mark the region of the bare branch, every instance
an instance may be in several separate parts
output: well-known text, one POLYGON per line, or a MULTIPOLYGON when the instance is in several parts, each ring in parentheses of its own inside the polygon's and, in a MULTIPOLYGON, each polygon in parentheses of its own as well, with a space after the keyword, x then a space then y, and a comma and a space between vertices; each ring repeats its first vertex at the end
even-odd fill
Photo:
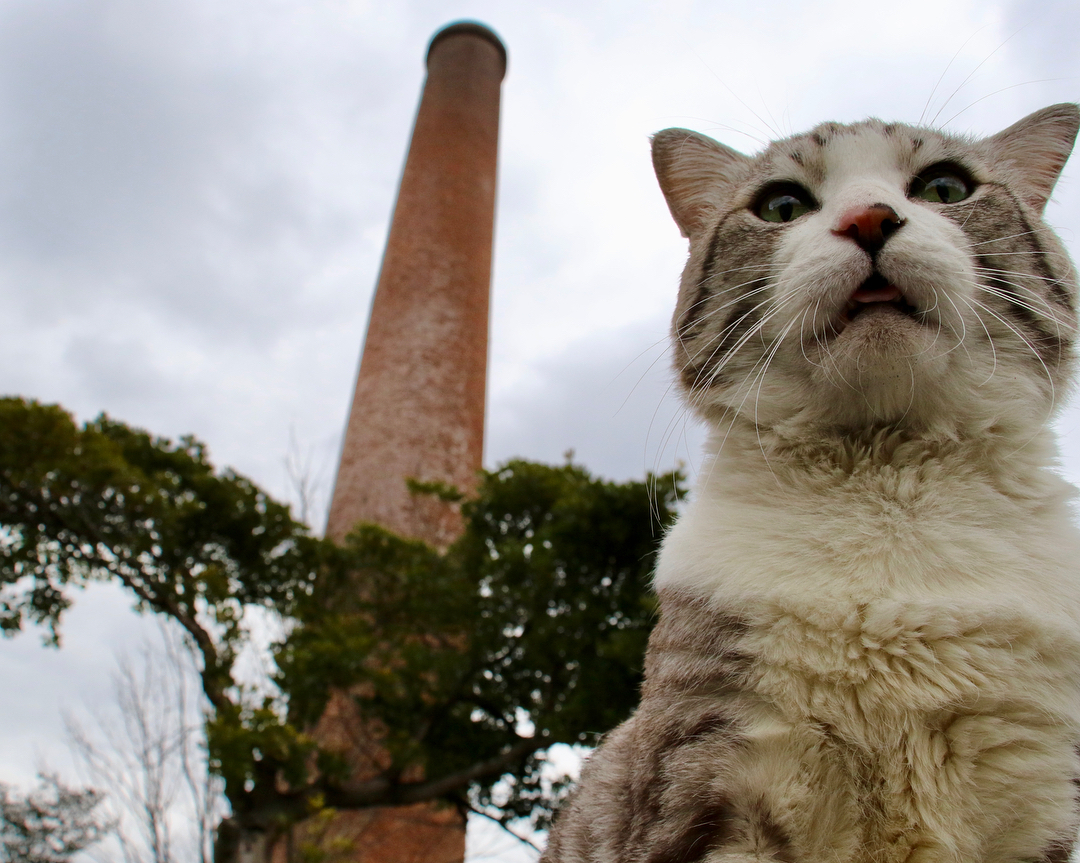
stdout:
POLYGON ((321 509, 323 478, 321 465, 317 468, 315 464, 315 447, 308 447, 306 452, 302 450, 296 434, 295 427, 290 427, 288 450, 283 460, 288 479, 297 500, 299 511, 299 520, 310 526, 314 526, 316 519, 321 523, 320 512, 315 511, 321 509))
POLYGON ((138 665, 123 660, 115 677, 115 717, 95 716, 90 731, 72 717, 66 717, 71 748, 95 784, 107 790, 118 827, 114 835, 124 859, 130 862, 173 863, 191 859, 211 863, 213 852, 213 826, 222 813, 220 781, 210 776, 204 755, 203 716, 197 705, 198 689, 186 660, 178 633, 163 628, 164 658, 160 647, 146 647, 138 665))
POLYGON ((531 840, 513 831, 503 819, 487 812, 472 805, 471 803, 464 801, 462 805, 470 812, 493 822, 512 837, 535 851, 539 854, 543 853, 543 849, 531 840))

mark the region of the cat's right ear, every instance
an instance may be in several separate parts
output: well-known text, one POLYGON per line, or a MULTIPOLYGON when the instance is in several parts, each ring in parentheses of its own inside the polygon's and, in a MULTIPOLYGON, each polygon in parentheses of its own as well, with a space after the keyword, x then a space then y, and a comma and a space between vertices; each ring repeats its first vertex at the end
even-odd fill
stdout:
POLYGON ((1029 205, 1039 212, 1043 210, 1074 145, 1080 125, 1080 109, 1075 103, 1061 103, 1035 112, 986 140, 996 157, 1013 172, 1021 193, 1029 205))
POLYGON ((652 139, 652 160, 659 183, 673 217, 684 237, 693 238, 708 221, 726 195, 726 191, 746 174, 752 159, 705 136, 685 129, 673 128, 656 133, 652 139))

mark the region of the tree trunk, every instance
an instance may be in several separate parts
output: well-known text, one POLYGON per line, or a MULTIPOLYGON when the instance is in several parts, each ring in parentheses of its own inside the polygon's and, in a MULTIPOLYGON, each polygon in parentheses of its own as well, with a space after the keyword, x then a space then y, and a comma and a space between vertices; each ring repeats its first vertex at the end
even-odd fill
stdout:
POLYGON ((218 825, 214 853, 214 863, 270 863, 271 838, 266 830, 242 827, 234 818, 226 818, 218 825))

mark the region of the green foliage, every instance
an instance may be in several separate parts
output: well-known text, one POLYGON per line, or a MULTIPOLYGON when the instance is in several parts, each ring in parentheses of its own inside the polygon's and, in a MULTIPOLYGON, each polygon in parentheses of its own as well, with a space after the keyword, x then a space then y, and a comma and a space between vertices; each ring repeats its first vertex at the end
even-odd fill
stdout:
POLYGON ((0 784, 0 860, 16 863, 64 863, 79 851, 97 842, 111 828, 96 812, 102 796, 92 789, 74 790, 62 785, 55 776, 42 776, 38 789, 23 798, 6 785, 0 784))
POLYGON ((224 779, 226 796, 236 810, 252 811, 276 793, 279 781, 292 788, 302 788, 307 782, 309 757, 316 749, 315 742, 295 726, 283 720, 268 699, 256 708, 232 702, 226 704, 208 717, 206 731, 211 764, 214 771, 224 779))
MULTIPOLYGON (((635 703, 655 604, 647 588, 658 545, 681 490, 678 474, 627 483, 603 482, 572 463, 556 467, 516 460, 481 476, 476 494, 461 502, 465 533, 445 554, 372 525, 359 525, 342 547, 316 538, 250 481, 229 471, 215 472, 202 446, 190 438, 173 444, 103 417, 79 428, 61 408, 3 398, 0 407, 0 624, 11 633, 30 621, 56 628, 72 588, 92 579, 116 578, 133 592, 141 607, 165 614, 184 627, 202 656, 203 686, 212 707, 207 727, 212 767, 223 776, 234 816, 264 827, 302 819, 313 808, 401 804, 426 799, 491 804, 496 782, 504 813, 546 822, 555 800, 542 779, 543 750, 555 743, 587 744, 626 716, 635 703), (380 732, 390 765, 370 782, 349 781, 349 753, 320 749, 310 734, 334 691, 354 700, 365 723, 380 732), (253 705, 233 678, 233 661, 244 640, 243 615, 253 605, 270 610, 284 622, 286 635, 274 650, 278 696, 253 705)), ((459 500, 447 487, 414 483, 413 492, 432 494, 449 505, 459 500)))
POLYGON ((414 494, 422 494, 431 495, 447 503, 459 503, 466 497, 460 490, 448 483, 441 481, 433 481, 423 482, 410 477, 405 477, 405 483, 409 491, 414 494))
MULTIPOLYGON (((513 778, 498 801, 505 812, 545 822, 554 803, 541 782, 542 759, 524 742, 588 744, 625 717, 636 702, 645 646, 655 606, 648 584, 662 527, 670 520, 679 488, 678 477, 663 477, 650 489, 644 482, 604 483, 573 464, 554 467, 516 460, 483 476, 475 497, 464 503, 465 534, 444 555, 371 525, 361 525, 328 560, 313 594, 298 606, 298 623, 276 654, 280 688, 289 694, 290 719, 304 726, 322 714, 331 687, 351 692, 364 714, 386 724, 386 742, 397 766, 421 764, 429 778, 461 775, 479 762, 496 761, 513 750, 501 773, 513 778)), ((473 785, 481 803, 491 802, 493 780, 473 785)))
POLYGON ((229 471, 216 474, 202 445, 189 437, 175 444, 102 416, 79 429, 63 409, 6 397, 0 405, 0 628, 17 632, 26 620, 49 626, 54 640, 60 615, 70 603, 69 587, 95 579, 116 578, 129 588, 143 607, 171 616, 199 641, 198 615, 209 615, 216 638, 199 644, 210 664, 204 671, 214 699, 230 682, 231 655, 242 634, 239 625, 245 606, 260 605, 288 615, 298 593, 310 590, 316 574, 317 542, 290 515, 288 507, 272 500, 250 481, 229 471))

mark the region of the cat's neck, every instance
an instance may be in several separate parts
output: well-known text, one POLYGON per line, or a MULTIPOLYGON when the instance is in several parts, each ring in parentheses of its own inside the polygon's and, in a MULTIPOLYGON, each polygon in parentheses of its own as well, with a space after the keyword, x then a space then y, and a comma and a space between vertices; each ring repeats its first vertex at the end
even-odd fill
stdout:
POLYGON ((1046 598, 1064 589, 1080 546, 1069 523, 1073 488, 1052 470, 1055 454, 1052 435, 1044 429, 1019 445, 1008 435, 960 439, 916 434, 904 429, 880 429, 859 434, 830 433, 795 440, 747 425, 717 429, 710 445, 713 453, 700 467, 692 500, 665 541, 654 584, 662 592, 670 589, 717 598, 730 608, 756 608, 769 597, 812 608, 819 604, 869 602, 885 597, 906 601, 921 597, 953 602, 969 596, 1008 597, 1007 584, 1027 580, 1029 593, 1046 598))
POLYGON ((813 495, 815 488, 832 489, 839 482, 899 471, 950 482, 982 485, 1009 497, 1028 499, 1059 494, 1060 478, 1053 472, 1058 458, 1055 440, 1048 427, 1007 427, 1001 424, 961 429, 922 428, 901 425, 853 430, 818 426, 811 427, 763 428, 743 418, 736 418, 713 430, 705 447, 706 457, 699 475, 699 492, 725 495, 725 490, 752 488, 755 496, 774 494, 789 501, 792 495, 813 495))

